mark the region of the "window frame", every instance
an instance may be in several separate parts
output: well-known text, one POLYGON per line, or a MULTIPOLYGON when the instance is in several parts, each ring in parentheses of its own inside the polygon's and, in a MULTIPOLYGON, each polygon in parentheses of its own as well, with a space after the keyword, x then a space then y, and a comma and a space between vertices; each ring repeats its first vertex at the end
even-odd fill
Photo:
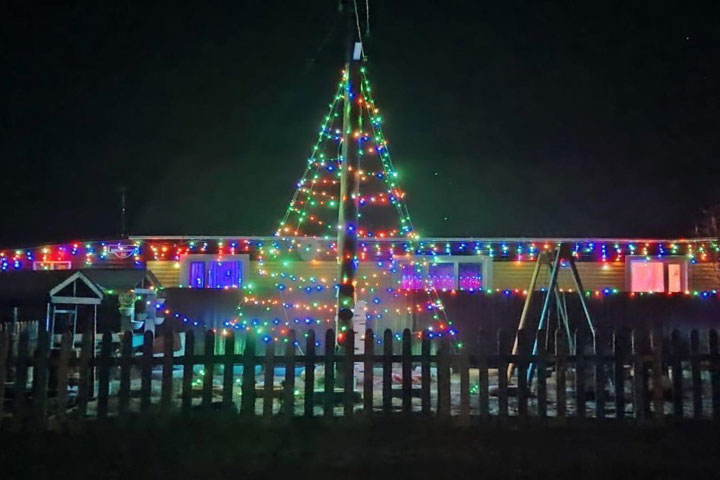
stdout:
POLYGON ((60 261, 33 261, 33 271, 44 271, 67 270, 72 270, 72 262, 68 260, 64 260, 60 261), (46 265, 51 268, 42 268, 46 265), (56 268, 60 266, 65 268, 56 268))
MULTIPOLYGON (((492 258, 486 255, 419 255, 414 257, 414 261, 419 261, 427 260, 428 265, 423 267, 422 275, 426 280, 428 277, 430 264, 435 263, 453 263, 453 289, 435 289, 439 291, 446 291, 467 292, 483 290, 488 290, 492 288, 492 258), (477 290, 460 290, 459 285, 459 263, 471 263, 481 265, 481 287, 477 290)), ((409 264, 413 262, 404 258, 396 259, 398 266, 398 283, 402 283, 402 265, 409 264)), ((405 289, 416 291, 421 289, 405 289)))
POLYGON ((212 263, 221 262, 238 262, 239 266, 238 268, 239 282, 237 289, 241 288, 247 281, 246 276, 251 257, 247 254, 226 254, 222 255, 210 254, 198 254, 190 253, 180 260, 180 280, 179 285, 183 287, 195 288, 190 283, 191 263, 196 262, 204 262, 204 284, 203 289, 210 289, 221 290, 227 288, 236 288, 234 287, 215 287, 211 286, 208 277, 212 263))
POLYGON ((671 255, 660 257, 649 257, 641 255, 629 255, 625 257, 625 279, 627 291, 633 293, 651 293, 647 292, 634 291, 632 281, 632 264, 642 262, 654 262, 663 264, 663 282, 664 288, 662 292, 651 292, 654 293, 682 293, 687 291, 689 286, 689 261, 686 256, 676 255, 671 255), (669 270, 667 266, 671 264, 680 266, 680 272, 681 288, 680 292, 669 292, 670 283, 669 280, 669 270))

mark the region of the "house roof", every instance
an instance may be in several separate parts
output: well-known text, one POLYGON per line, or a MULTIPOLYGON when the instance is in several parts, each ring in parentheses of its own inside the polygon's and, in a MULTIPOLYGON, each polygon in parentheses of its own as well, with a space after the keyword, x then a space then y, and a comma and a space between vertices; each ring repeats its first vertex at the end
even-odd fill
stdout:
POLYGON ((81 271, 57 270, 55 271, 20 271, 0 275, 0 304, 7 306, 17 306, 38 305, 59 298, 76 298, 92 300, 94 304, 102 298, 102 294, 98 287, 86 276, 81 271), (80 288, 73 293, 63 292, 75 281, 79 282, 80 288))
POLYGON ((161 287, 160 282, 151 271, 143 269, 131 268, 124 269, 112 268, 89 268, 82 271, 87 277, 104 290, 131 290, 137 288, 147 288, 150 286, 157 288, 161 287))
MULTIPOLYGON (((447 242, 509 243, 588 243, 592 242, 599 243, 697 243, 718 242, 717 238, 708 237, 686 238, 659 238, 637 237, 475 237, 469 236, 467 237, 422 237, 413 241, 418 243, 447 242)), ((129 240, 138 241, 176 241, 221 240, 240 240, 259 241, 316 239, 322 241, 334 241, 334 238, 310 237, 244 236, 224 235, 226 236, 210 235, 145 235, 143 236, 132 236, 129 240)), ((372 237, 359 239, 363 241, 386 243, 408 242, 408 238, 400 237, 389 237, 385 238, 372 237)))

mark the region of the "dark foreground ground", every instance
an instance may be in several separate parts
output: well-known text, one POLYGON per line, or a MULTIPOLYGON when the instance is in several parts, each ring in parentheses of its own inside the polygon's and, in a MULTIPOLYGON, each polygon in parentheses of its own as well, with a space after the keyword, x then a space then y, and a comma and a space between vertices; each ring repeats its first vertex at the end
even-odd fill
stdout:
POLYGON ((457 427, 411 421, 338 423, 299 421, 287 425, 248 423, 237 419, 205 418, 136 420, 121 427, 112 423, 89 423, 82 427, 67 428, 63 433, 0 433, 0 479, 154 479, 159 480, 264 478, 311 479, 380 478, 504 478, 649 479, 720 478, 720 425, 710 423, 667 426, 663 428, 607 425, 497 427, 491 426, 457 427))

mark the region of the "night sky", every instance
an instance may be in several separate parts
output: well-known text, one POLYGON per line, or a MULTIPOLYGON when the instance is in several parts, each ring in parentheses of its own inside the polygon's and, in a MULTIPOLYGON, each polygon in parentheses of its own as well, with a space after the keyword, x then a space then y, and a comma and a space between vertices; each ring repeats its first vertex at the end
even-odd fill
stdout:
MULTIPOLYGON (((370 0, 372 37, 366 45, 369 72, 385 122, 385 130, 416 227, 424 236, 690 236, 705 207, 720 203, 720 31, 710 3, 679 2, 487 1, 465 2, 370 0)), ((291 197, 344 63, 343 25, 334 0, 307 1, 199 2, 156 4, 152 2, 67 2, 69 6, 43 6, 38 2, 6 2, 0 20, 6 44, 0 85, 5 108, 0 131, 2 229, 0 246, 117 236, 119 232, 119 187, 128 187, 131 234, 272 234, 291 197)))

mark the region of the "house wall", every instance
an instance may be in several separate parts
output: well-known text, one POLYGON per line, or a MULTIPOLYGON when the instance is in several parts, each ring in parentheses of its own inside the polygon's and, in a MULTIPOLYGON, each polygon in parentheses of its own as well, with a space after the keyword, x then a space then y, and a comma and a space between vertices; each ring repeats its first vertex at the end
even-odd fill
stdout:
MULTIPOLYGON (((280 280, 267 275, 261 275, 259 271, 276 272, 285 271, 301 277, 325 278, 326 283, 334 283, 338 268, 336 262, 327 261, 295 262, 286 267, 277 262, 266 262, 262 264, 252 260, 247 272, 247 281, 253 282, 259 291, 265 288, 275 288, 275 283, 280 280)), ((625 262, 576 262, 584 290, 601 290, 608 288, 626 291, 625 262)), ((492 263, 492 287, 498 289, 517 289, 524 290, 528 288, 535 263, 527 261, 523 262, 502 261, 492 263)), ((688 284, 691 291, 707 291, 720 288, 720 279, 717 266, 712 263, 697 263, 688 265, 688 284)), ((378 267, 372 262, 364 262, 359 265, 358 275, 365 282, 369 282, 377 288, 396 287, 396 281, 385 267, 378 267)), ((147 268, 153 272, 164 286, 177 286, 183 284, 180 277, 180 263, 171 261, 147 261, 147 268)), ((560 287, 564 289, 574 289, 570 268, 566 267, 561 269, 558 280, 560 287)), ((542 268, 538 281, 538 289, 549 282, 549 273, 547 268, 542 268)))
POLYGON ((698 263, 689 265, 688 280, 690 290, 705 291, 714 290, 720 290, 720 266, 716 263, 698 263))
POLYGON ((146 268, 151 271, 158 279, 161 284, 165 287, 176 287, 181 284, 180 277, 180 262, 162 260, 160 261, 146 261, 146 268))

